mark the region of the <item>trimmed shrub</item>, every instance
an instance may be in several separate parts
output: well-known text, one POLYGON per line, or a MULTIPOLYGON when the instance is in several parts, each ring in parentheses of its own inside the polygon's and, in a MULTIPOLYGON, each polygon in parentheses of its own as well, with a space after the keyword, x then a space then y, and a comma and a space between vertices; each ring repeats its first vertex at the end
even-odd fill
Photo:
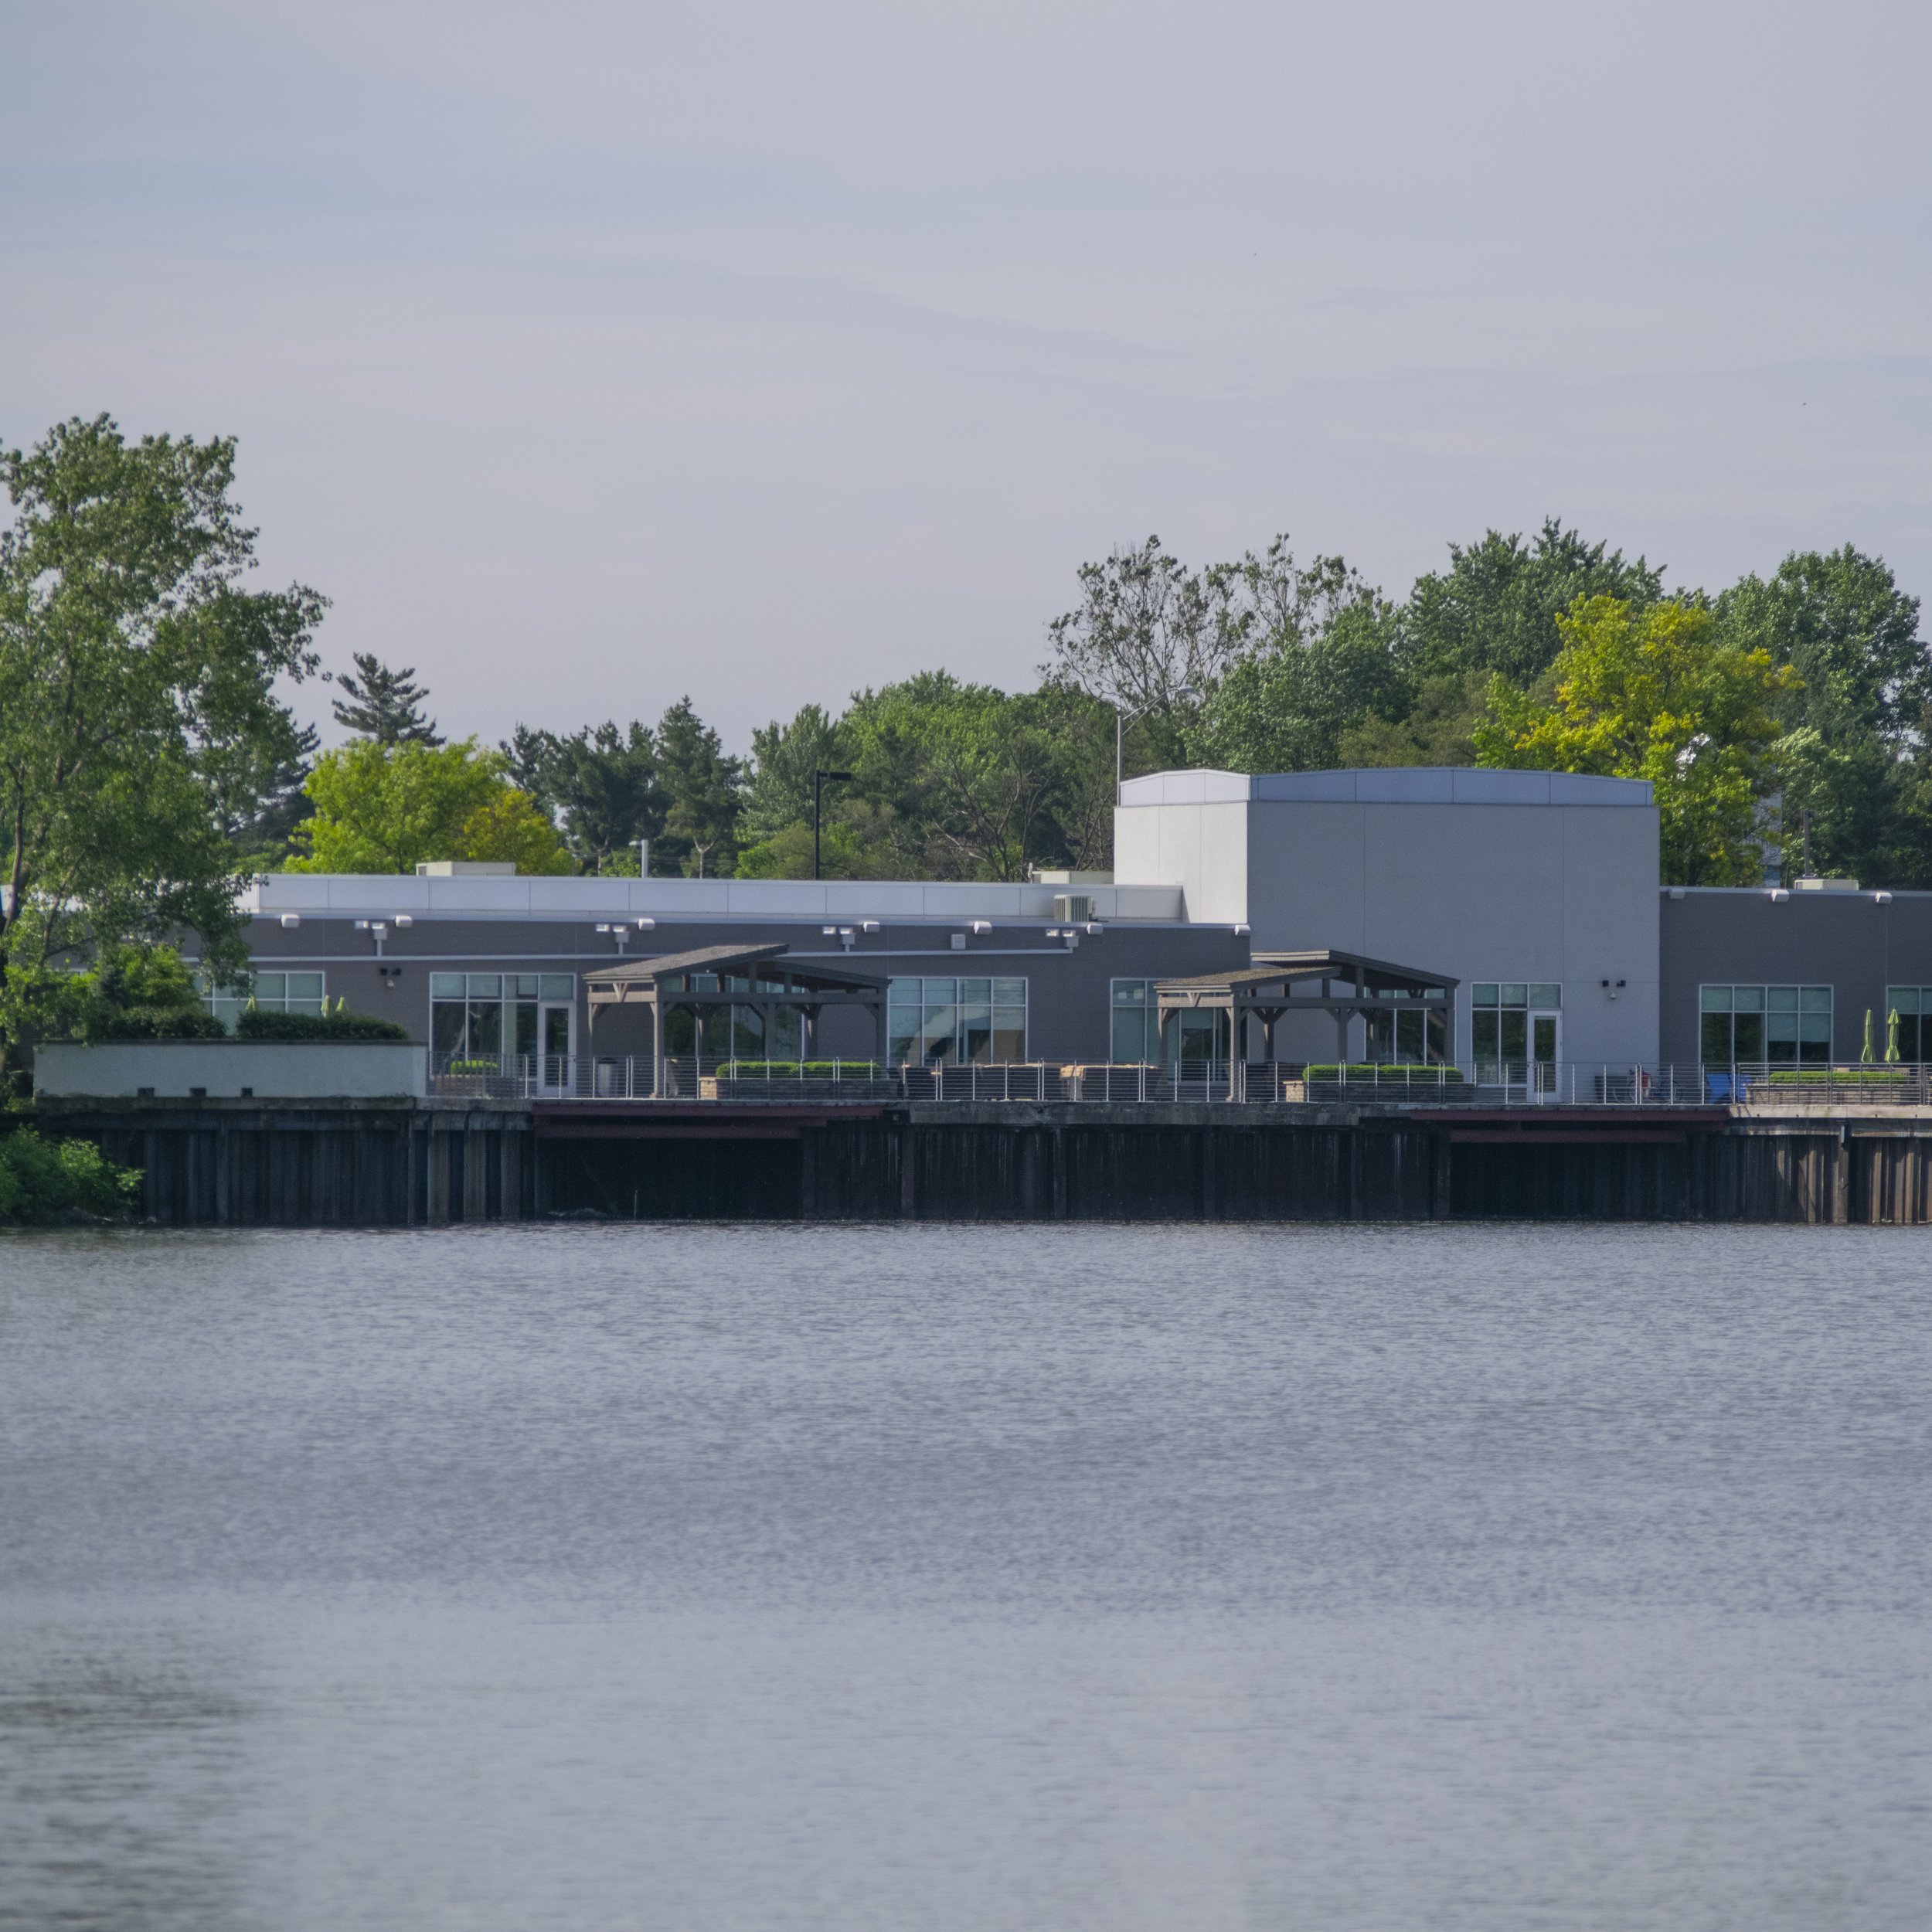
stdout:
POLYGON ((168 1010, 134 1009, 107 1013, 88 1028, 88 1038, 94 1042, 226 1039, 226 1029, 216 1015, 198 1007, 189 1009, 168 1010))
POLYGON ((84 1140, 47 1140, 29 1128, 0 1137, 0 1223, 43 1224, 79 1218, 125 1217, 137 1205, 141 1180, 141 1170, 120 1167, 106 1161, 95 1146, 84 1140))
POLYGON ((1305 1080, 1368 1083, 1375 1083, 1427 1086, 1461 1083, 1467 1078, 1461 1070, 1454 1066, 1400 1063, 1354 1063, 1344 1067, 1338 1063, 1308 1065, 1304 1070, 1305 1080))
POLYGON ((736 1079, 803 1079, 825 1080, 880 1077, 879 1070, 873 1062, 817 1060, 808 1062, 740 1060, 724 1063, 719 1067, 719 1077, 736 1079))
POLYGON ((1910 1070, 1901 1064, 1857 1065, 1838 1068, 1781 1068, 1770 1070, 1765 1075, 1747 1075, 1750 1079, 1762 1078, 1772 1085, 1815 1085, 1869 1087, 1904 1087, 1910 1079, 1910 1070))
POLYGON ((394 1021, 338 1010, 318 1015, 250 1007, 236 1016, 235 1036, 247 1040, 280 1042, 328 1040, 374 1041, 405 1041, 409 1038, 406 1028, 394 1021))

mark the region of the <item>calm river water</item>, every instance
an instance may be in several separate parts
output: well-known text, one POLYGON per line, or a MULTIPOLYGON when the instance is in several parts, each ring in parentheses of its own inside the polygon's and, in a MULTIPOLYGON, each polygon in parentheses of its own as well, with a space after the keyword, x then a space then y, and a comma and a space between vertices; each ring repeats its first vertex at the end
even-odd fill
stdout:
POLYGON ((388 1233, 0 1236, 0 1924, 160 1931, 822 1927, 849 1932, 1216 1932, 1217 1928, 1919 1931, 1932 1907, 1932 1233, 1914 1230, 604 1227, 388 1233))

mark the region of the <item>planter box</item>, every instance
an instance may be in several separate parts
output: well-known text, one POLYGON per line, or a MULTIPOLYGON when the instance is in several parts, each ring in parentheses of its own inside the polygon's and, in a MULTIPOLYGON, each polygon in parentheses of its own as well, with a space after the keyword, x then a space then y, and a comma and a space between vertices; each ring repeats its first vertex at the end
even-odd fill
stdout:
POLYGON ((427 1053, 422 1045, 407 1042, 271 1042, 209 1040, 44 1045, 36 1050, 34 1073, 36 1095, 129 1098, 335 1098, 422 1097, 426 1094, 427 1053))
POLYGON ((699 1082, 699 1097, 709 1100, 801 1102, 876 1102, 900 1098, 899 1083, 893 1080, 737 1079, 719 1077, 702 1077, 699 1082))

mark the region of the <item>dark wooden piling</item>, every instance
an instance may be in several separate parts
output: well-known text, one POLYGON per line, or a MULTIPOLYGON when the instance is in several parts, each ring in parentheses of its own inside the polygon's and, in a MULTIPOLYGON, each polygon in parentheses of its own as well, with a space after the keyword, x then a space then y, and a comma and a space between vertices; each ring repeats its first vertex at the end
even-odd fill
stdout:
POLYGON ((45 1131, 93 1138, 111 1159, 142 1168, 144 1215, 160 1225, 402 1226, 560 1216, 639 1219, 1395 1221, 1509 1218, 1922 1224, 1932 1220, 1932 1117, 1734 1118, 1724 1111, 1519 1109, 1492 1116, 1448 1107, 1040 1104, 794 1106, 706 1104, 147 1101, 43 1105, 36 1121, 45 1131))

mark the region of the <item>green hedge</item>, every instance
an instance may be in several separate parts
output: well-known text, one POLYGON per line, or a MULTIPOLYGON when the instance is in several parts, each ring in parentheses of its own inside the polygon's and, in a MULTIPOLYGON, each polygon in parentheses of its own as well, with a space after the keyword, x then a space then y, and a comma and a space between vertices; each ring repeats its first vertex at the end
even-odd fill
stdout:
POLYGON ((403 1026, 390 1020, 338 1010, 318 1015, 250 1007, 237 1015, 235 1036, 246 1040, 291 1042, 321 1040, 379 1041, 406 1041, 409 1036, 403 1026))
POLYGON ((106 1161, 93 1144, 80 1140, 45 1140, 32 1129, 21 1129, 0 1138, 0 1223, 44 1224, 76 1219, 126 1216, 137 1206, 141 1179, 140 1170, 118 1167, 106 1161))
POLYGON ((1348 1083, 1383 1082, 1396 1084, 1430 1086, 1460 1083, 1467 1077, 1457 1066, 1404 1063, 1360 1063, 1347 1064, 1311 1064, 1304 1070, 1305 1080, 1336 1082, 1345 1080, 1348 1083))
POLYGON ((227 1038, 227 1029, 216 1015, 200 1007, 168 1010, 137 1008, 108 1012, 87 1026, 85 1037, 94 1042, 217 1039, 227 1038))
POLYGON ((1808 1085, 1906 1086, 1911 1077, 1910 1070, 1898 1064, 1859 1065, 1839 1068, 1784 1068, 1772 1070, 1764 1076, 1751 1075, 1747 1078, 1763 1078, 1773 1085, 1808 1085))
POLYGON ((777 1060, 737 1060, 722 1063, 718 1070, 718 1077, 736 1079, 869 1079, 881 1077, 874 1062, 817 1060, 805 1062, 777 1060))

